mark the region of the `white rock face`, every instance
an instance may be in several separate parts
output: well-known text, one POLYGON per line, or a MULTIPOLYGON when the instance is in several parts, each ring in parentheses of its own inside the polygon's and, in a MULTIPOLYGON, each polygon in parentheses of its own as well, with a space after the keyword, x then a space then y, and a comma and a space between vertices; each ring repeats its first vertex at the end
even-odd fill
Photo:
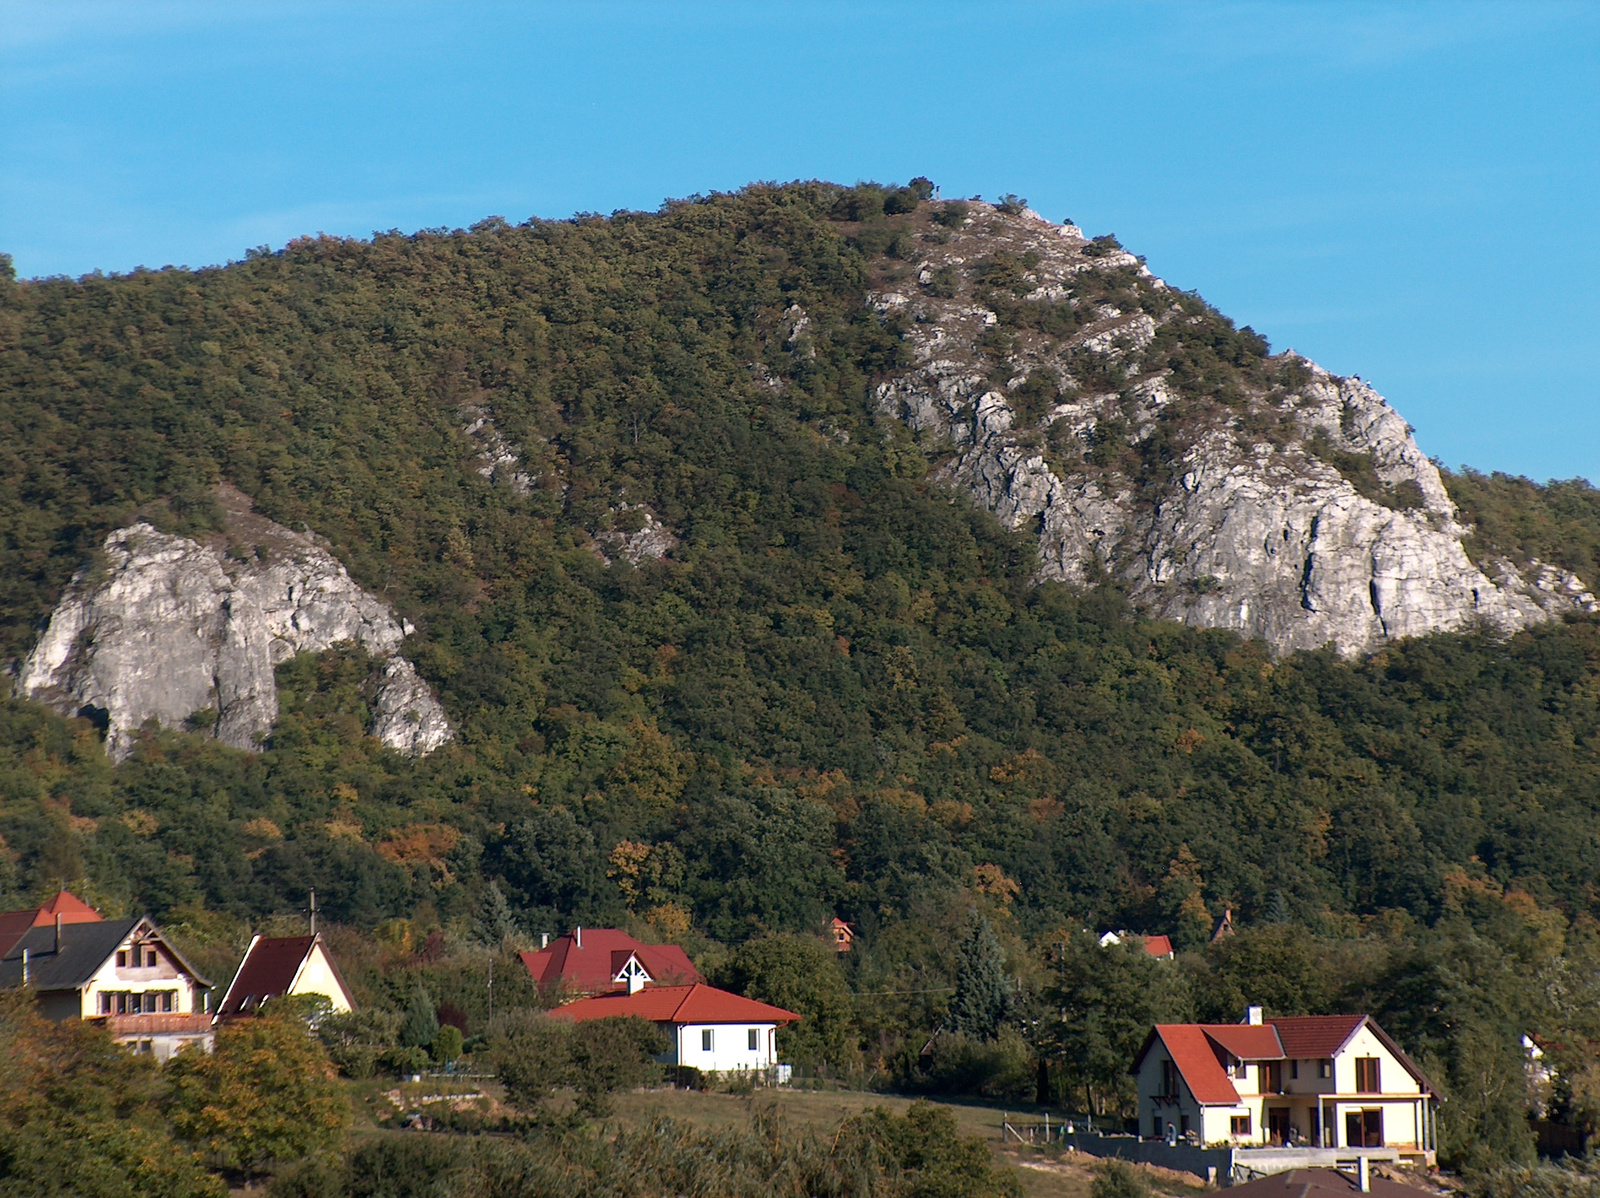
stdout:
POLYGON ((38 645, 23 664, 22 692, 69 715, 97 708, 108 716, 107 751, 116 760, 126 757, 138 728, 150 718, 165 727, 181 726, 200 710, 215 713, 212 734, 229 745, 254 750, 269 732, 279 710, 273 668, 300 652, 321 651, 348 641, 389 660, 377 698, 376 735, 392 748, 411 754, 430 752, 452 736, 447 718, 411 665, 394 653, 408 631, 385 605, 356 585, 339 562, 313 540, 250 513, 243 495, 224 493, 235 543, 256 547, 251 560, 232 558, 224 547, 161 533, 142 521, 107 536, 100 565, 80 572, 60 600, 38 645))
POLYGON ((615 515, 622 516, 628 513, 638 513, 630 522, 638 522, 640 526, 631 532, 616 528, 597 534, 595 540, 599 556, 608 565, 616 558, 621 557, 636 567, 646 560, 660 561, 679 544, 678 539, 647 505, 622 503, 612 511, 615 515))
POLYGON ((939 477, 969 493, 1008 526, 1038 533, 1040 578, 1085 583, 1107 576, 1121 580, 1134 600, 1155 615, 1261 638, 1278 653, 1333 644, 1344 655, 1370 651, 1389 640, 1485 624, 1505 632, 1598 603, 1582 580, 1546 564, 1493 561, 1493 579, 1468 558, 1457 513, 1434 464, 1419 450, 1405 421, 1365 382, 1333 376, 1290 352, 1272 361, 1303 366, 1296 388, 1243 396, 1232 405, 1182 401, 1163 370, 1142 360, 1164 324, 1194 321, 1136 259, 1122 251, 1088 253, 1081 232, 1026 213, 1010 217, 973 202, 987 216, 929 252, 919 277, 926 283, 940 266, 971 267, 1004 250, 1027 265, 1016 293, 1027 303, 1079 305, 1073 295, 1085 272, 1132 268, 1152 298, 1133 314, 1103 304, 1078 314, 1076 332, 1058 341, 1020 329, 1006 366, 1007 385, 996 388, 978 339, 997 318, 964 287, 952 298, 875 291, 866 298, 878 312, 906 311, 915 367, 877 389, 878 410, 953 450, 939 465, 939 477), (1097 465, 1089 448, 1098 439, 1136 450, 1160 431, 1166 459, 1143 477, 1134 477, 1116 454, 1097 465), (1019 402, 1031 373, 1052 370, 1066 385, 1066 398, 1030 421, 1019 416, 1019 402), (1094 393, 1072 375, 1087 358, 1119 369, 1124 380, 1115 393, 1094 393), (1362 494, 1336 463, 1362 462, 1372 475, 1362 494))

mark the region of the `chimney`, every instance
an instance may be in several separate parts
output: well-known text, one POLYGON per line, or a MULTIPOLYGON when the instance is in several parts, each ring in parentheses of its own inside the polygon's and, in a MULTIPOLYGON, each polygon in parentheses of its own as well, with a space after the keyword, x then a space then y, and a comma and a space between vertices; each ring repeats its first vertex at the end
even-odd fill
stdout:
POLYGON ((1253 1026, 1259 1026, 1263 1024, 1263 1007, 1253 1005, 1246 1008, 1244 1023, 1253 1026))
POLYGON ((580 950, 583 948, 582 931, 581 926, 577 926, 574 933, 575 943, 575 947, 580 950))
POLYGON ((635 994, 642 990, 645 985, 646 979, 642 973, 638 971, 633 971, 629 973, 627 981, 628 991, 630 995, 635 994))
POLYGON ((21 977, 23 986, 29 985, 29 950, 23 947, 21 957, 21 977))
POLYGON ((58 956, 61 950, 62 915, 58 912, 55 917, 54 953, 58 956))
POLYGON ((541 945, 540 943, 541 950, 547 948, 550 937, 550 933, 541 931, 540 936, 541 945))
POLYGON ((1360 1192, 1367 1193, 1371 1191, 1370 1159, 1365 1155, 1358 1157, 1358 1187, 1360 1192))

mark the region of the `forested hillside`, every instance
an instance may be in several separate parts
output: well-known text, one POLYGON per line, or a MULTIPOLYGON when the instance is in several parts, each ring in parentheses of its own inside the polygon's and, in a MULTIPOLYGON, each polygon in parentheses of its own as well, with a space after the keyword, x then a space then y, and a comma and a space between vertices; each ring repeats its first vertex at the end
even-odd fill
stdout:
MULTIPOLYGON (((1592 972, 1600 876, 1600 621, 1577 616, 1510 637, 1437 635, 1348 662, 1327 651, 1275 658, 1257 643, 1140 617, 1114 587, 1034 583, 1034 544, 927 477, 946 450, 872 414, 871 386, 904 362, 903 327, 862 303, 870 275, 912 271, 920 245, 909 224, 929 192, 800 184, 667 204, 660 212, 297 242, 222 268, 0 283, 0 652, 13 663, 29 651, 62 590, 112 530, 139 516, 168 531, 202 535, 221 526, 212 487, 230 482, 272 520, 325 537, 356 580, 416 625, 404 651, 438 693, 459 738, 422 760, 400 758, 369 737, 372 664, 357 650, 297 658, 278 672, 282 715, 262 753, 244 754, 195 733, 149 730, 128 763, 108 764, 95 727, 10 696, 0 706, 0 897, 13 907, 63 883, 111 911, 146 909, 225 961, 248 927, 302 910, 312 887, 329 918, 408 946, 435 929, 451 944, 607 922, 682 941, 732 977, 739 947, 776 933, 814 935, 836 914, 859 929, 847 984, 898 998, 852 1008, 821 1064, 906 1077, 947 1006, 970 909, 986 912, 1026 993, 1068 993, 1074 929, 1170 931, 1181 949, 1202 950, 1225 911, 1249 944, 1293 941, 1307 976, 1341 970, 1346 983, 1275 991, 1279 1010, 1371 1002, 1443 1070, 1493 1068, 1501 1113, 1522 1103, 1516 1037, 1528 1030, 1585 1044, 1592 1034, 1567 989, 1510 982, 1592 972), (484 427, 521 462, 514 475, 484 469, 484 427), (1480 971, 1441 980, 1440 953, 1466 942, 1480 971), (666 556, 618 551, 659 523, 666 556)), ((1556 562, 1593 578, 1600 514, 1592 488, 1465 474, 1447 480, 1486 551, 1556 562)), ((1272 968, 1234 965, 1220 944, 1173 1003, 1211 1011, 1270 989, 1272 968)), ((1263 344, 1193 299, 1210 375, 1276 369, 1263 344)))

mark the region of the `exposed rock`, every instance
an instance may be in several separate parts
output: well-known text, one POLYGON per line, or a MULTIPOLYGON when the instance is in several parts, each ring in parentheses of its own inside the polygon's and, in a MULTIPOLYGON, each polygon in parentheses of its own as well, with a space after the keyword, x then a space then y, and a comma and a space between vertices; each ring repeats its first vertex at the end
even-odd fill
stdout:
POLYGON ((879 291, 866 298, 878 312, 906 311, 915 368, 877 388, 879 412, 905 421, 931 444, 954 447, 938 464, 939 477, 968 492, 1009 526, 1038 534, 1040 577, 1084 584, 1109 575, 1121 581, 1135 601, 1156 615, 1262 638, 1277 652, 1332 644, 1345 654, 1372 650, 1387 640, 1484 624, 1504 631, 1598 604, 1583 580, 1539 562, 1520 572, 1509 560, 1485 563, 1493 578, 1467 557, 1463 528, 1436 467, 1419 449, 1405 420, 1361 379, 1335 377, 1289 351, 1274 361, 1303 367, 1295 388, 1242 396, 1234 405, 1178 404, 1169 378, 1141 360, 1164 323, 1193 321, 1136 258, 1030 214, 991 214, 929 250, 919 277, 925 285, 944 266, 970 269, 1003 250, 1029 265, 1014 291, 1025 303, 1078 305, 1080 275, 1119 269, 1147 289, 1144 310, 1127 313, 1102 303, 1059 342, 1021 329, 1005 366, 1008 384, 996 387, 980 339, 997 318, 964 285, 954 297, 879 291), (1134 477, 1115 461, 1094 463, 1090 445, 1110 439, 1135 448, 1162 430, 1166 471, 1134 477), (1021 420, 1015 397, 1034 372, 1048 369, 1065 382, 1066 394, 1039 418, 1021 420), (1114 393, 1086 393, 1072 373, 1087 360, 1117 368, 1126 380, 1114 393), (1340 471, 1341 460, 1371 471, 1362 488, 1340 471))
POLYGON ((412 668, 394 653, 409 630, 384 604, 361 589, 333 556, 313 539, 252 514, 242 494, 227 488, 219 494, 229 518, 229 538, 216 545, 162 533, 143 521, 107 535, 101 561, 77 574, 60 600, 40 641, 23 665, 21 691, 67 714, 102 714, 107 722, 107 752, 118 761, 127 755, 137 730, 149 719, 164 727, 182 727, 201 712, 215 738, 238 748, 255 749, 269 732, 279 710, 273 668, 296 654, 351 642, 390 661, 377 697, 379 720, 373 731, 389 746, 406 753, 430 752, 452 735, 444 713, 412 668))
POLYGON ((647 560, 661 561, 679 543, 678 539, 647 505, 622 503, 612 511, 618 526, 598 534, 594 538, 599 556, 608 565, 616 558, 623 558, 635 567, 647 560))
POLYGON ((484 407, 468 404, 461 407, 461 412, 468 421, 465 433, 477 448, 478 474, 495 482, 506 482, 517 494, 526 495, 532 492, 534 477, 521 468, 523 456, 522 449, 505 438, 495 424, 492 413, 484 407))

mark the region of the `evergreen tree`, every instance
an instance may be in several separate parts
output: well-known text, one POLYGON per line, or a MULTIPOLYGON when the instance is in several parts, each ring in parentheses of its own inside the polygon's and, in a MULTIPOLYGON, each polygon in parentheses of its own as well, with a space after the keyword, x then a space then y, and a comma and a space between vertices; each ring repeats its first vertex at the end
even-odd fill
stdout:
POLYGON ((435 1006, 426 988, 419 984, 408 1003, 401 1032, 401 1042, 405 1047, 430 1048, 438 1031, 438 1024, 435 1006))
POLYGON ((955 992, 945 1023, 947 1030, 986 1040, 993 1040, 1013 1007, 1014 988, 1005 967, 1004 953, 991 923, 974 908, 967 935, 959 952, 955 992))
POLYGON ((520 936, 523 932, 514 910, 496 881, 491 881, 486 890, 475 929, 478 939, 491 948, 497 948, 508 940, 520 936))

